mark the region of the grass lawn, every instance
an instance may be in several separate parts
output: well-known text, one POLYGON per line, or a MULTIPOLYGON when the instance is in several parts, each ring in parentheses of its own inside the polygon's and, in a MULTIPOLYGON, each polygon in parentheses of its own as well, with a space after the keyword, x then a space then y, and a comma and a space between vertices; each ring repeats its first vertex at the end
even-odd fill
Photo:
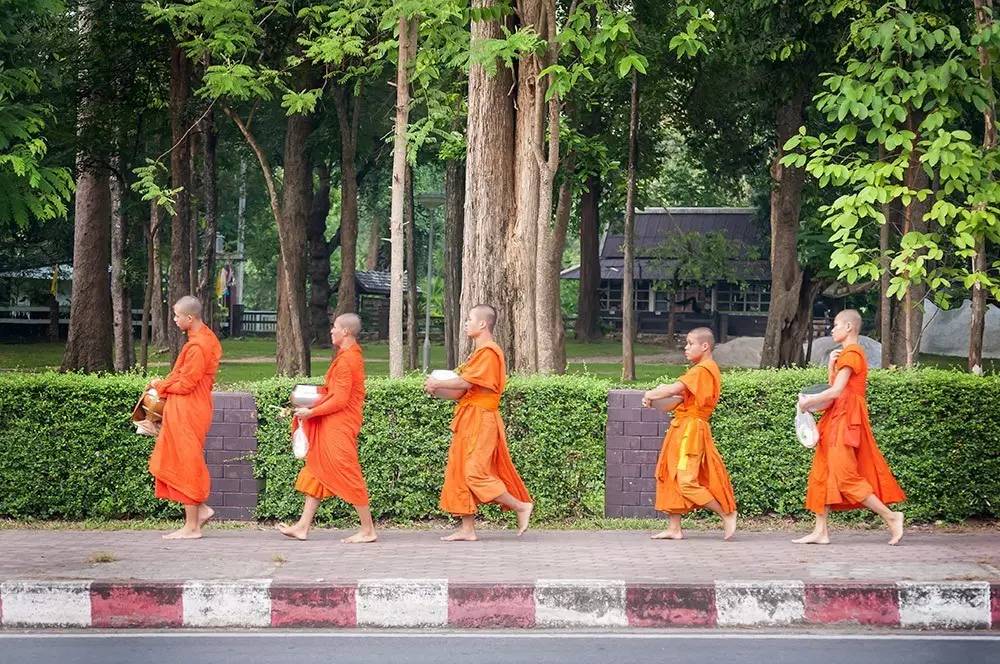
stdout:
MULTIPOLYGON (((274 376, 275 340, 267 338, 223 339, 223 358, 217 378, 218 384, 223 385, 257 380, 274 376)), ((59 368, 65 344, 41 342, 28 344, 0 343, 0 371, 35 371, 59 368)), ((575 360, 592 358, 606 360, 621 355, 621 344, 617 341, 602 341, 589 344, 567 341, 567 352, 570 373, 592 375, 615 380, 621 379, 621 362, 580 362, 575 360)), ((388 345, 385 341, 364 343, 367 373, 373 376, 388 375, 388 345)), ((649 383, 663 375, 678 376, 683 367, 671 365, 644 364, 640 361, 636 368, 638 382, 649 383)), ((312 375, 321 377, 328 367, 331 356, 331 348, 312 347, 312 375)), ((168 371, 169 354, 153 352, 150 356, 151 373, 163 374, 168 371)), ((433 345, 431 349, 431 366, 440 368, 445 366, 445 351, 443 345, 433 345)), ((637 344, 635 348, 637 357, 647 357, 664 351, 661 347, 652 344, 637 344)))
MULTIPOLYGON (((274 375, 275 340, 267 338, 223 339, 223 358, 217 379, 220 386, 263 379, 274 375)), ((621 343, 610 339, 588 344, 567 340, 567 356, 569 363, 569 373, 591 375, 617 381, 621 375, 621 343)), ((27 344, 0 343, 0 371, 35 371, 58 368, 62 358, 64 344, 42 342, 27 344)), ((637 357, 636 374, 638 384, 647 385, 664 376, 672 378, 680 375, 684 368, 679 365, 668 365, 650 362, 651 356, 664 352, 661 346, 650 344, 637 344, 635 348, 637 357)), ((365 343, 366 368, 368 375, 376 376, 388 374, 388 344, 384 342, 365 343)), ((965 358, 922 354, 920 361, 923 366, 965 371, 965 358)), ((312 352, 312 376, 322 376, 328 367, 331 355, 331 348, 313 347, 312 352)), ((150 359, 152 374, 166 374, 170 359, 167 353, 152 353, 150 359)), ((431 349, 431 367, 443 368, 445 364, 445 351, 442 345, 433 345, 431 349)), ((987 359, 984 363, 986 373, 1000 373, 1000 360, 987 359)))

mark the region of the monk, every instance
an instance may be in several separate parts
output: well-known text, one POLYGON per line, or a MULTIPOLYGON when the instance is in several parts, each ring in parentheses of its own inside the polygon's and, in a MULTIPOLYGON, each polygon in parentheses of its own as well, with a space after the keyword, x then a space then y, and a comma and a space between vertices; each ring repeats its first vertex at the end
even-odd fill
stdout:
POLYGON ((478 504, 499 503, 504 509, 516 511, 519 537, 527 530, 533 506, 530 496, 511 459, 499 410, 500 399, 506 383, 505 358, 502 349, 494 342, 493 331, 497 321, 497 312, 492 306, 481 304, 472 308, 465 323, 466 335, 474 341, 474 351, 464 364, 456 368, 459 377, 446 380, 427 379, 424 390, 433 395, 437 389, 466 390, 456 406, 451 428, 453 433, 439 505, 441 510, 461 517, 461 528, 441 541, 477 541, 474 525, 478 504))
POLYGON ((702 327, 692 330, 686 337, 685 356, 694 365, 674 383, 657 387, 644 394, 643 405, 648 408, 652 401, 668 397, 680 397, 684 400, 673 410, 670 427, 665 436, 655 472, 656 482, 655 508, 669 515, 669 529, 651 536, 655 539, 679 540, 684 538, 681 526, 681 516, 697 508, 706 508, 721 516, 725 540, 730 540, 735 533, 737 521, 735 499, 727 470, 713 440, 709 420, 720 397, 721 373, 712 356, 715 340, 711 329, 702 327))
POLYGON ((196 297, 184 296, 173 306, 173 322, 188 336, 171 371, 164 379, 150 381, 149 385, 165 400, 162 426, 147 466, 155 479, 155 495, 159 498, 180 503, 185 507, 185 525, 177 531, 164 535, 164 539, 197 539, 202 537, 202 529, 215 512, 205 504, 210 492, 210 478, 204 455, 205 438, 211 426, 213 414, 212 388, 222 354, 221 346, 215 334, 201 319, 202 305, 196 297))
POLYGON ((889 545, 897 545, 903 537, 904 517, 902 512, 890 510, 887 505, 905 500, 905 495, 892 474, 874 439, 867 408, 866 393, 868 369, 863 347, 858 343, 862 320, 857 310, 849 309, 840 312, 835 319, 831 338, 842 347, 831 354, 828 367, 829 388, 817 394, 800 396, 799 407, 803 410, 814 410, 817 405, 832 401, 832 405, 826 409, 818 423, 819 438, 808 479, 805 507, 817 515, 814 530, 808 535, 792 541, 802 544, 829 544, 828 515, 830 510, 848 510, 866 507, 882 517, 890 532, 889 545))
POLYGON ((278 524, 277 529, 288 538, 306 540, 318 507, 323 500, 336 496, 352 505, 359 516, 360 531, 340 541, 347 543, 372 543, 377 539, 369 504, 368 492, 359 461, 357 440, 362 424, 362 414, 365 397, 365 375, 362 349, 357 339, 361 331, 361 320, 356 314, 348 313, 336 317, 330 332, 330 339, 338 351, 326 374, 321 399, 312 408, 296 408, 293 431, 300 425, 305 430, 310 446, 294 488, 305 495, 305 504, 300 519, 293 525, 278 524))

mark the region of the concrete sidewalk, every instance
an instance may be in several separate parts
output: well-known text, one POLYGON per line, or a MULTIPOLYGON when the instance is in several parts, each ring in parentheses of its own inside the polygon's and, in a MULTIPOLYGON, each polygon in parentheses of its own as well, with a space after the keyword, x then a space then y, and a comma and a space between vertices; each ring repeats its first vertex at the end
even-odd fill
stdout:
POLYGON ((888 547, 882 531, 836 531, 831 546, 794 546, 788 532, 743 532, 732 542, 722 542, 717 531, 690 531, 686 541, 650 541, 647 532, 609 531, 529 531, 522 539, 505 530, 484 530, 478 543, 444 543, 437 540, 443 531, 386 530, 373 545, 346 545, 338 542, 348 531, 316 530, 308 543, 288 540, 271 530, 212 530, 200 541, 165 541, 154 531, 0 531, 0 617, 4 626, 154 627, 159 626, 584 627, 767 626, 856 623, 865 625, 955 629, 1000 627, 1000 532, 939 533, 910 532, 900 547, 888 547))

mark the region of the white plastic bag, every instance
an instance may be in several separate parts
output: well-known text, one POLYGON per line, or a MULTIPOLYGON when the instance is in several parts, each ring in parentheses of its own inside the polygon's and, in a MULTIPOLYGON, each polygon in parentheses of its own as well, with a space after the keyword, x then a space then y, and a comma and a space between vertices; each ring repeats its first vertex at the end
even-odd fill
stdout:
POLYGON ((819 434, 814 417, 811 413, 804 412, 796 406, 795 429, 797 438, 804 447, 811 449, 815 447, 819 439, 819 434))
POLYGON ((295 431, 292 436, 292 443, 293 453, 296 458, 301 459, 305 458, 308 452, 309 442, 303 427, 300 425, 295 431))

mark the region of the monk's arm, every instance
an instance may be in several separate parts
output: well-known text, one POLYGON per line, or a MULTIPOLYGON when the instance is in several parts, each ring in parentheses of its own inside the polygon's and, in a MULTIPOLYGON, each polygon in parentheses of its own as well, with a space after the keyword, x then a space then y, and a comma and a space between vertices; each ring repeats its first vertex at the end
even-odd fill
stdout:
POLYGON ((332 385, 328 386, 327 398, 310 409, 310 417, 330 415, 344 409, 349 401, 352 389, 352 373, 350 365, 346 362, 342 362, 337 366, 332 379, 332 385))
POLYGON ((157 391, 161 394, 173 394, 182 395, 191 393, 204 376, 206 369, 206 363, 202 350, 194 345, 185 355, 185 361, 181 366, 177 367, 164 379, 156 384, 157 391))
POLYGON ((656 400, 668 397, 684 396, 688 391, 687 385, 680 381, 669 384, 662 384, 651 390, 644 393, 644 399, 650 401, 656 400))
POLYGON ((811 408, 817 404, 837 399, 843 392, 847 385, 851 375, 852 371, 849 367, 843 367, 837 373, 832 385, 822 392, 812 395, 804 396, 800 397, 799 402, 800 408, 804 410, 811 408))
POLYGON ((430 377, 426 382, 427 388, 431 390, 440 388, 445 389, 452 389, 467 390, 471 388, 472 384, 464 379, 460 376, 445 380, 437 380, 430 377))

